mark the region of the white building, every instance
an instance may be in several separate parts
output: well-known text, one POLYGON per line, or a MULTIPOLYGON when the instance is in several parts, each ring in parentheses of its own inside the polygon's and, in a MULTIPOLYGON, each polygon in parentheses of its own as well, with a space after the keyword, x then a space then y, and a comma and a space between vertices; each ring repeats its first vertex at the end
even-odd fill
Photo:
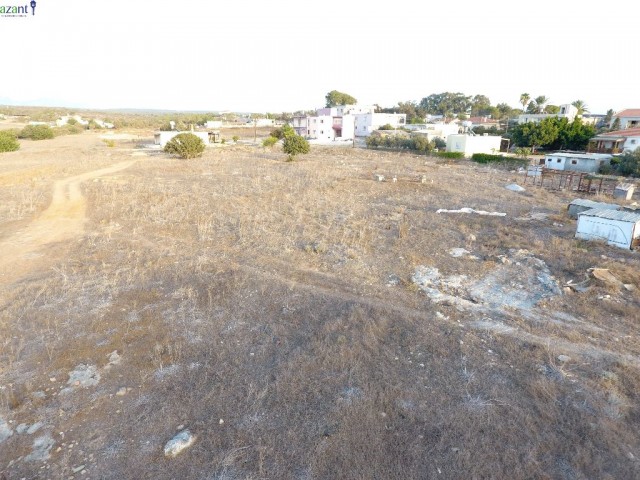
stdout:
POLYGON ((588 150, 589 152, 608 153, 617 154, 615 153, 634 152, 640 145, 640 127, 603 133, 597 135, 590 140, 588 150))
POLYGON ((471 157, 474 153, 495 154, 499 154, 501 145, 502 138, 500 136, 478 135, 455 134, 447 136, 447 143, 446 152, 459 152, 463 153, 465 157, 471 157))
POLYGON ((426 136, 429 141, 431 141, 435 138, 439 138, 446 142, 449 135, 456 135, 460 133, 460 125, 453 123, 444 124, 446 123, 436 123, 434 124, 428 124, 424 125, 422 129, 415 130, 415 133, 421 135, 426 136))
POLYGON ((222 128, 222 121, 214 121, 210 120, 205 122, 205 127, 208 129, 214 129, 218 130, 222 128))
POLYGON ((557 114, 522 114, 518 116, 517 123, 520 124, 532 122, 538 123, 543 120, 547 118, 567 118, 569 122, 573 122, 578 114, 578 109, 574 106, 570 104, 564 104, 559 106, 560 110, 557 114))
POLYGON ((366 137, 386 124, 394 128, 403 128, 406 123, 406 114, 375 113, 375 107, 371 106, 343 105, 343 106, 329 107, 318 109, 315 116, 294 116, 292 126, 297 134, 313 139, 324 141, 350 140, 356 137, 366 137))
POLYGON ((178 131, 159 131, 154 134, 154 143, 161 146, 162 149, 172 138, 181 133, 190 133, 196 135, 204 141, 205 145, 209 145, 209 132, 192 132, 188 131, 184 132, 178 131))
POLYGON ((613 123, 617 119, 619 119, 620 127, 621 130, 631 128, 640 128, 640 109, 626 109, 614 115, 612 121, 613 123))
POLYGON ((584 154, 580 153, 572 153, 558 152, 545 155, 544 167, 555 170, 572 171, 591 173, 597 173, 602 165, 610 163, 612 156, 608 154, 588 153, 584 154))
POLYGON ((604 240, 610 245, 628 249, 640 246, 640 213, 623 210, 590 209, 579 214, 575 238, 590 240, 604 240))

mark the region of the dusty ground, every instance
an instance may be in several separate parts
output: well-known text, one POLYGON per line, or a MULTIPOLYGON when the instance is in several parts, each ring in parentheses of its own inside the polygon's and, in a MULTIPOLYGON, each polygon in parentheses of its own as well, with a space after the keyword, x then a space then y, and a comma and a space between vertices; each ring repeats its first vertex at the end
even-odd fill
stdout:
POLYGON ((174 478, 178 479, 471 478, 638 478, 640 474, 640 342, 638 338, 640 269, 638 253, 572 239, 576 223, 564 214, 571 194, 531 188, 520 194, 503 188, 523 176, 464 162, 452 165, 409 154, 321 148, 291 164, 280 151, 251 146, 252 130, 237 144, 209 149, 202 159, 184 161, 136 149, 136 141, 120 141, 111 149, 94 133, 23 144, 21 151, 0 155, 0 474, 11 480, 23 478, 174 478), (591 279, 582 294, 562 288, 568 281, 581 282, 593 266, 608 268, 622 283, 614 285, 591 279), (196 441, 174 459, 162 454, 167 441, 186 428, 196 441), (502 216, 441 212, 465 208, 506 214, 502 216), (374 173, 385 175, 387 182, 374 182, 374 173))

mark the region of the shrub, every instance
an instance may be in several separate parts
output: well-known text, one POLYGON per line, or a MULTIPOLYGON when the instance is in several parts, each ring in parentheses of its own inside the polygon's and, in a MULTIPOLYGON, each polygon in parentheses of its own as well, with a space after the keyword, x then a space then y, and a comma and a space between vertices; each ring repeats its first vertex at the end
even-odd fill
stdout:
POLYGON ((293 128, 288 124, 287 124, 283 126, 284 127, 274 129, 269 135, 279 140, 283 139, 287 137, 295 135, 295 132, 293 128))
POLYGON ((485 164, 493 162, 505 161, 508 158, 501 155, 496 155, 480 153, 474 153, 471 158, 474 161, 478 163, 485 164))
POLYGON ((202 139, 191 133, 180 133, 174 137, 165 145, 164 150, 167 153, 177 155, 185 159, 193 158, 201 156, 206 147, 202 139))
POLYGON ((621 155, 616 159, 617 167, 617 171, 620 175, 627 176, 640 176, 640 149, 637 149, 633 152, 627 152, 621 155))
POLYGON ((446 141, 442 139, 439 137, 435 137, 433 141, 434 141, 435 147, 436 148, 440 150, 442 149, 446 149, 446 141))
POLYGON ((16 151, 20 148, 20 144, 17 140, 15 133, 10 131, 0 131, 0 152, 7 152, 16 151))
POLYGON ((289 156, 288 160, 293 162, 295 155, 300 154, 305 154, 309 153, 310 149, 309 143, 306 139, 299 135, 294 134, 290 136, 285 136, 283 144, 283 151, 289 156))
POLYGON ((233 142, 236 143, 239 141, 240 137, 236 135, 235 134, 232 138, 233 142))
POLYGON ((262 145, 265 147, 272 147, 278 140, 278 138, 273 136, 269 136, 269 137, 263 140, 262 145))
POLYGON ((103 141, 106 145, 107 147, 111 148, 115 147, 116 144, 114 140, 110 139, 103 139, 103 141))
POLYGON ((393 126, 389 124, 386 124, 379 127, 379 130, 394 130, 394 128, 393 126))
POLYGON ((437 156, 448 159, 460 159, 464 158, 464 156, 463 152, 439 152, 438 151, 437 156))
POLYGON ((26 125, 21 131, 18 136, 19 138, 37 140, 50 139, 54 138, 54 133, 52 129, 47 125, 26 125))

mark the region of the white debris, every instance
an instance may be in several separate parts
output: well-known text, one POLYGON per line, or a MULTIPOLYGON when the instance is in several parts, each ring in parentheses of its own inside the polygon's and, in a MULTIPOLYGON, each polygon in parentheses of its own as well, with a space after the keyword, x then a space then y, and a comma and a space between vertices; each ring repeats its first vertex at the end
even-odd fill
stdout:
POLYGON ((507 185, 505 188, 511 191, 518 192, 522 192, 526 191, 525 188, 521 187, 521 186, 514 183, 514 184, 507 185))
POLYGON ((169 441, 167 443, 164 448, 164 455, 167 457, 174 457, 176 456, 185 449, 189 447, 193 444, 195 440, 195 436, 187 429, 182 431, 176 435, 169 441))
POLYGON ((491 212, 480 210, 476 210, 468 207, 464 207, 457 210, 438 209, 435 213, 474 213, 479 215, 492 216, 506 216, 506 213, 496 212, 491 212))
POLYGON ((98 385, 100 378, 100 374, 96 366, 92 365, 79 364, 73 371, 69 373, 69 379, 67 383, 69 386, 61 391, 61 393, 66 394, 70 392, 74 388, 81 387, 85 388, 98 385))
POLYGON ((374 179, 379 182, 381 182, 385 181, 385 176, 381 174, 374 174, 374 179))
POLYGON ((456 258, 461 257, 467 255, 471 254, 470 253, 469 251, 463 248, 454 248, 450 250, 449 249, 449 253, 452 257, 456 258))
POLYGON ((50 451, 54 444, 55 443, 52 437, 48 434, 45 435, 34 440, 33 447, 33 451, 28 455, 25 458, 26 461, 43 461, 49 459, 50 455, 50 451))
POLYGON ((565 355, 559 355, 557 358, 558 361, 564 363, 565 363, 571 360, 571 359, 569 356, 565 355))
POLYGON ((26 430, 26 433, 30 435, 36 433, 44 424, 41 422, 37 422, 32 425, 26 430))

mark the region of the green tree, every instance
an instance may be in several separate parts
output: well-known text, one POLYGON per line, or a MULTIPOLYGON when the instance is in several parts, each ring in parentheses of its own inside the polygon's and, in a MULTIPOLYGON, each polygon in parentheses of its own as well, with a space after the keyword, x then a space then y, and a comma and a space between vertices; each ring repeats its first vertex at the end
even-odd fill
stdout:
POLYGON ((607 110, 606 114, 603 120, 603 124, 602 125, 605 129, 610 127, 611 123, 614 113, 613 109, 608 109, 610 110, 607 110))
POLYGON ((612 127, 611 125, 611 130, 615 131, 620 129, 620 121, 619 117, 616 117, 613 122, 612 127))
POLYGON ((529 94, 527 93, 522 93, 520 96, 520 102, 522 105, 523 106, 522 110, 523 114, 527 105, 530 101, 531 98, 529 94))
POLYGON ((346 105, 357 104, 357 100, 350 95, 336 90, 331 90, 325 97, 326 103, 326 107, 332 107, 340 105, 346 105))
POLYGON ((629 176, 640 177, 640 148, 638 148, 632 152, 626 152, 619 157, 619 162, 617 168, 618 173, 625 176, 629 176))
POLYGON ((543 113, 547 103, 549 102, 549 98, 543 95, 536 97, 533 102, 534 102, 536 107, 536 112, 534 113, 539 113, 539 114, 543 113))
POLYGON ((445 92, 438 94, 432 94, 422 99, 419 105, 425 112, 425 113, 442 115, 448 118, 452 118, 453 114, 466 113, 472 106, 472 98, 459 92, 454 93, 450 92, 445 92))
POLYGON ((191 133, 180 133, 174 137, 165 145, 164 150, 167 153, 177 155, 184 159, 188 159, 198 157, 200 157, 206 148, 205 144, 201 138, 191 133))
POLYGON ((532 122, 525 123, 518 125, 511 131, 512 137, 516 145, 522 147, 531 147, 532 153, 535 153, 535 148, 550 144, 558 138, 559 129, 555 121, 557 118, 547 118, 538 123, 532 122))
POLYGON ((485 116, 492 115, 494 107, 491 106, 490 100, 487 96, 478 94, 471 99, 471 107, 470 116, 485 116))
POLYGON ((585 113, 589 113, 589 110, 587 105, 584 101, 580 100, 575 100, 577 101, 572 102, 572 105, 577 108, 578 112, 578 115, 582 115, 585 113))
POLYGON ((288 136, 284 138, 283 147, 284 153, 288 154, 288 161, 293 161, 296 155, 301 154, 307 154, 310 150, 310 146, 308 141, 303 137, 299 135, 295 134, 294 135, 288 136))
POLYGON ((16 134, 10 131, 0 131, 0 152, 7 152, 16 151, 21 147, 16 137, 16 134))
POLYGON ((560 111, 560 107, 555 105, 546 105, 544 109, 544 113, 549 114, 558 114, 560 111))
POLYGON ((18 135, 19 138, 24 139, 41 140, 54 138, 54 133, 52 129, 47 125, 26 125, 21 131, 18 135))

